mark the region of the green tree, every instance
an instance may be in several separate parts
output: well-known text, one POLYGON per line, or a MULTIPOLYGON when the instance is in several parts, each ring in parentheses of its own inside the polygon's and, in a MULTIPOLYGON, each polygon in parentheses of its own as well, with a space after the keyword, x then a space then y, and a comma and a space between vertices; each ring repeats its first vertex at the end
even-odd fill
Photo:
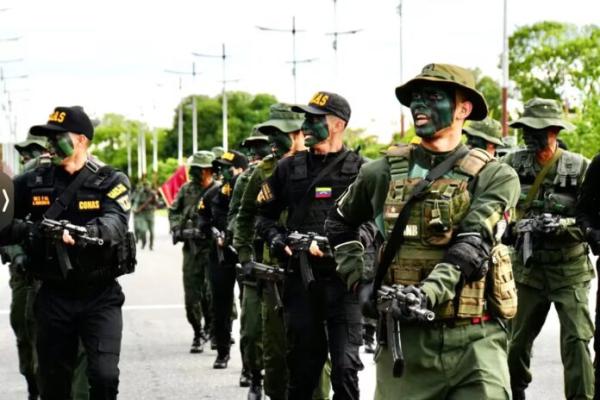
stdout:
POLYGON ((600 87, 600 54, 597 50, 600 46, 600 29, 594 25, 579 26, 557 22, 545 21, 528 26, 519 27, 509 38, 509 58, 510 64, 509 73, 511 78, 517 85, 522 99, 528 99, 535 96, 547 98, 563 99, 566 94, 574 90, 582 94, 596 93, 600 87))
POLYGON ((347 128, 344 134, 344 142, 347 147, 354 150, 360 148, 360 154, 364 157, 371 159, 379 158, 383 149, 387 147, 386 145, 378 143, 378 135, 365 135, 365 129, 355 129, 347 128))
MULTIPOLYGON (((250 135, 253 126, 268 119, 270 106, 278 101, 271 94, 258 94, 254 95, 244 92, 236 91, 227 93, 228 105, 228 131, 229 147, 234 148, 239 147, 244 138, 250 135)), ((221 145, 223 128, 222 123, 222 96, 210 97, 196 94, 197 119, 198 123, 198 149, 209 149, 215 146, 221 145)), ((192 154, 192 97, 188 96, 182 100, 183 108, 183 149, 186 156, 192 154)), ((173 127, 168 130, 160 155, 165 158, 172 157, 177 157, 178 135, 178 107, 174 112, 173 127)))
POLYGON ((480 70, 478 68, 474 71, 476 78, 476 89, 484 95, 488 106, 489 111, 488 116, 499 121, 502 116, 502 93, 500 84, 492 78, 486 75, 482 75, 480 70))

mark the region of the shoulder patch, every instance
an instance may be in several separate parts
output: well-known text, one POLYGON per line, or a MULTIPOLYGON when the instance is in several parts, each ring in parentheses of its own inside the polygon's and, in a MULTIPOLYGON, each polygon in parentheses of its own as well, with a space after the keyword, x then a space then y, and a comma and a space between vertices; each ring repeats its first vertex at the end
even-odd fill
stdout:
POLYGON ((131 205, 129 195, 127 194, 116 199, 117 204, 124 210, 122 211, 128 211, 131 209, 131 205))
POLYGON ((259 204, 263 204, 268 202, 272 200, 273 199, 273 195, 270 187, 268 183, 264 182, 261 187, 261 189, 258 195, 256 200, 258 205, 259 204))
POLYGON ((388 156, 395 157, 401 157, 406 158, 410 157, 410 154, 413 148, 413 146, 411 145, 399 144, 398 145, 394 145, 389 147, 386 152, 385 154, 388 156))
POLYGON ((124 193, 128 190, 126 186, 122 183, 119 183, 114 187, 107 193, 107 197, 114 200, 115 199, 124 193))
POLYGON ((495 158, 482 149, 474 148, 469 151, 467 155, 458 161, 456 165, 459 170, 464 173, 473 177, 479 174, 479 173, 488 163, 495 158))

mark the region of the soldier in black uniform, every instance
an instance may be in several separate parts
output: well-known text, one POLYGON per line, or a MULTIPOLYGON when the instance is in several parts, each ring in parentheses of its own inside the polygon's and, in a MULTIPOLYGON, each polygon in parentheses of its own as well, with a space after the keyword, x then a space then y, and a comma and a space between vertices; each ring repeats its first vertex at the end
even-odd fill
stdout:
POLYGON ((214 242, 213 248, 210 255, 209 276, 211 286, 214 332, 218 355, 213 365, 215 369, 225 369, 230 358, 231 334, 231 318, 234 296, 234 287, 236 279, 235 267, 236 257, 230 249, 232 238, 232 233, 227 231, 227 219, 231 197, 237 178, 248 166, 248 158, 241 153, 235 150, 226 152, 219 158, 213 161, 213 169, 217 175, 223 175, 222 185, 216 185, 211 188, 202 196, 198 207, 203 227, 207 234, 211 235, 214 242))
MULTIPOLYGON (((593 254, 597 256, 600 255, 600 192, 598 188, 600 185, 600 153, 593 158, 586 172, 585 178, 580 189, 576 210, 576 219, 578 224, 583 232, 593 254)), ((600 398, 600 361, 599 357, 600 351, 600 290, 597 290, 596 297, 596 302, 594 342, 594 349, 595 355, 594 364, 595 386, 595 395, 594 400, 600 398)), ((597 260, 596 266, 597 272, 600 275, 600 265, 597 260)))
POLYGON ((361 315, 356 297, 351 294, 336 273, 336 263, 322 242, 320 247, 314 240, 310 245, 308 265, 314 275, 315 281, 302 279, 300 269, 302 255, 289 246, 289 232, 297 231, 302 234, 313 233, 324 237, 324 222, 335 201, 355 178, 363 161, 359 155, 346 149, 343 144, 343 134, 349 120, 351 112, 348 101, 336 93, 318 92, 310 101, 308 106, 294 106, 293 111, 305 113, 305 120, 302 128, 310 151, 299 152, 278 162, 276 169, 263 185, 257 199, 259 207, 258 232, 271 246, 271 251, 276 258, 289 260, 288 269, 290 273, 284 284, 284 314, 288 344, 287 360, 290 376, 287 391, 287 399, 310 399, 318 383, 323 366, 329 352, 332 364, 331 380, 335 398, 359 399, 358 373, 363 367, 358 354, 361 343, 361 315), (288 212, 285 229, 278 223, 280 215, 284 211, 288 212))
POLYGON ((80 339, 87 354, 90 399, 117 399, 119 376, 118 365, 122 331, 121 307, 125 297, 115 277, 132 271, 135 264, 135 244, 128 232, 130 184, 126 175, 90 157, 87 152, 94 133, 91 121, 80 106, 56 108, 45 125, 33 126, 30 131, 33 135, 46 136, 53 163, 40 166, 14 178, 15 199, 19 199, 15 206, 15 219, 9 229, 3 232, 0 243, 23 243, 28 257, 27 268, 42 284, 34 304, 37 327, 37 346, 42 399, 71 399, 71 382, 80 339), (67 220, 72 226, 50 226, 53 220, 67 220))

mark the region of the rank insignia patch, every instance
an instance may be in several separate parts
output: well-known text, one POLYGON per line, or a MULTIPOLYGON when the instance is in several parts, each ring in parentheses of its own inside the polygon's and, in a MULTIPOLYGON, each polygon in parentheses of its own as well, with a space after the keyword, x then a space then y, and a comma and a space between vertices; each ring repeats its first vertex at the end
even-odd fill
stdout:
POLYGON ((128 211, 131 209, 130 198, 129 200, 129 195, 125 195, 117 199, 116 200, 116 201, 123 210, 124 211, 128 211))
POLYGON ((227 196, 230 196, 232 191, 231 185, 228 183, 227 183, 221 187, 221 193, 227 196))
POLYGON ((263 184, 259 193, 257 197, 257 203, 260 204, 268 202, 272 200, 273 198, 272 192, 268 184, 269 183, 263 183, 263 184))
POLYGON ((117 185, 108 192, 107 195, 110 199, 115 199, 128 190, 126 186, 122 183, 120 183, 117 185))

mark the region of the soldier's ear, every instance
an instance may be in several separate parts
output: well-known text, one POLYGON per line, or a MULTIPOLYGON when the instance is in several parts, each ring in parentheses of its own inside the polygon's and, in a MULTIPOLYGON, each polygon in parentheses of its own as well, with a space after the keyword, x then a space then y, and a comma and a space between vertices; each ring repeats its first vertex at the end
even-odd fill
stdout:
POLYGON ((470 101, 466 100, 461 100, 463 101, 457 101, 456 105, 455 114, 455 119, 463 121, 465 121, 471 113, 473 109, 473 105, 470 101))

